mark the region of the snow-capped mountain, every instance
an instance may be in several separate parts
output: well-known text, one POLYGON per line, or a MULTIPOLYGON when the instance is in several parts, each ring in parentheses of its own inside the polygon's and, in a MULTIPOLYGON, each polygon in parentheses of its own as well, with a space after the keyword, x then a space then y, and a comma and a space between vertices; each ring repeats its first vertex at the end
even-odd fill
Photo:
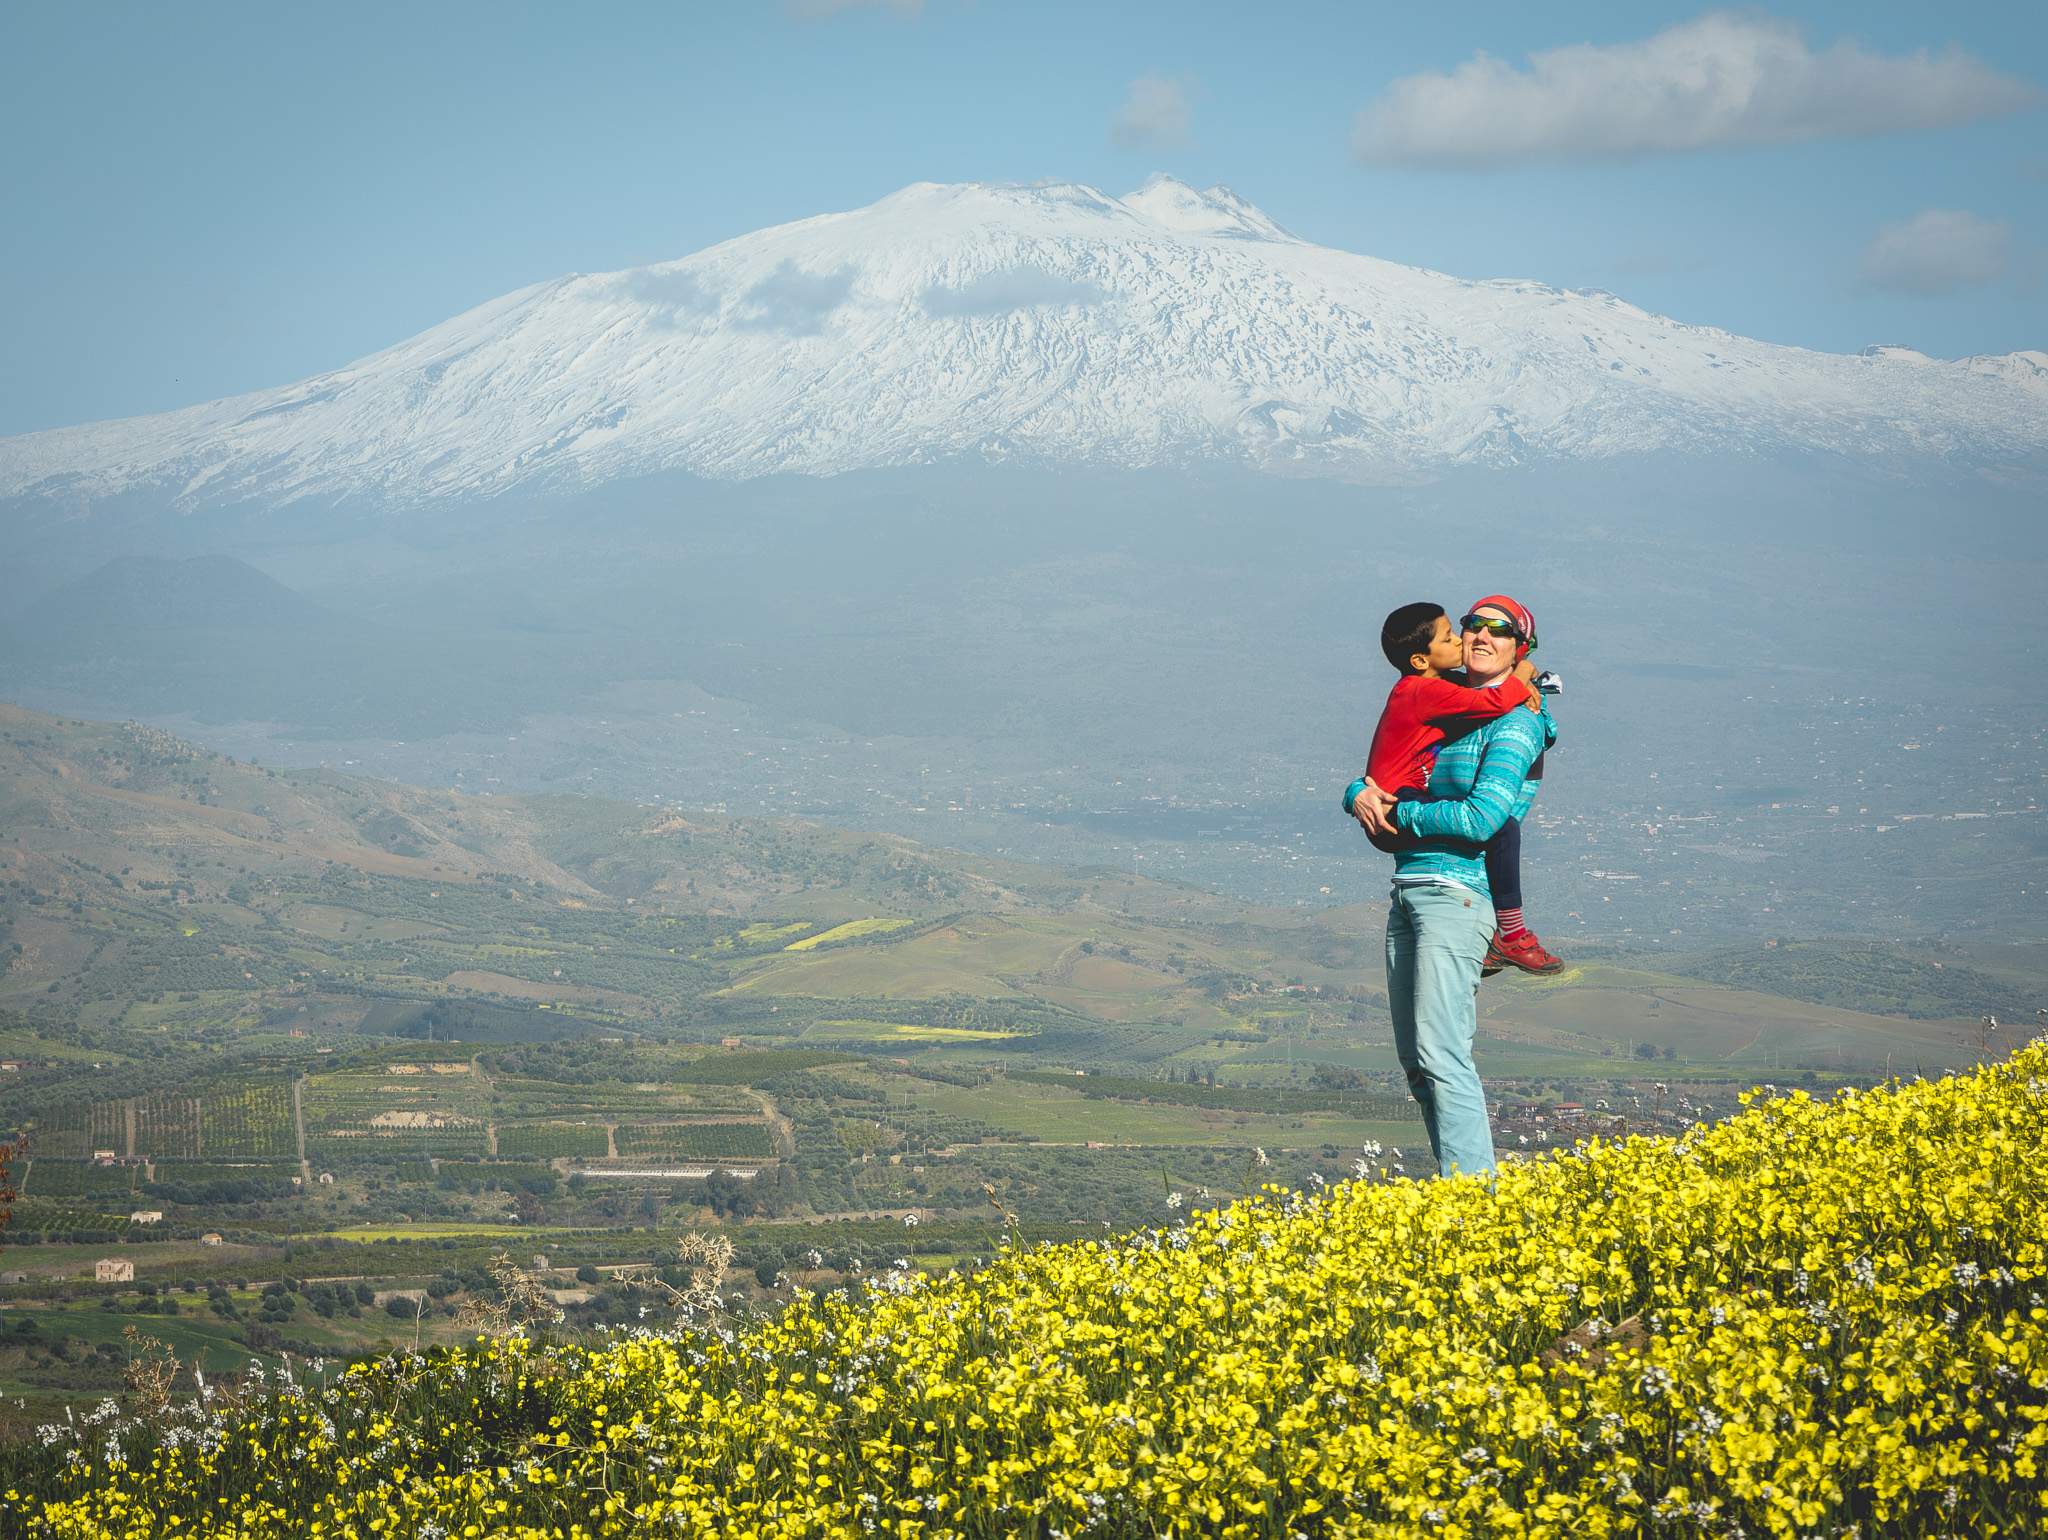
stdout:
POLYGON ((1406 481, 1458 463, 1509 463, 1666 450, 1795 449, 2013 460, 2048 450, 2048 353, 1939 362, 1898 347, 1846 357, 1763 343, 1649 314, 1610 294, 1515 281, 1469 281, 1306 243, 1222 187, 1205 193, 1164 177, 1121 199, 1079 185, 916 184, 863 209, 763 230, 669 264, 544 282, 485 304, 386 351, 298 384, 164 414, 0 440, 0 496, 96 497, 152 486, 184 505, 368 498, 399 505, 535 486, 577 487, 666 469, 724 478, 914 464, 955 456, 1136 466, 1234 460, 1285 473, 1406 481))

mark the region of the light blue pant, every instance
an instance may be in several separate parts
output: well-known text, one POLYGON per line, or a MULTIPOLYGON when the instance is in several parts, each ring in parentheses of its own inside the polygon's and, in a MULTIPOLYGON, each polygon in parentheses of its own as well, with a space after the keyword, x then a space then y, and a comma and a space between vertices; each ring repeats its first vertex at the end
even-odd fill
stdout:
POLYGON ((1460 888, 1433 885, 1396 887, 1392 892, 1386 938, 1386 979, 1397 1053, 1417 1104, 1441 1175, 1491 1173, 1496 1166, 1483 1091, 1472 1058, 1476 1026, 1476 997, 1482 963, 1496 921, 1487 898, 1460 888))

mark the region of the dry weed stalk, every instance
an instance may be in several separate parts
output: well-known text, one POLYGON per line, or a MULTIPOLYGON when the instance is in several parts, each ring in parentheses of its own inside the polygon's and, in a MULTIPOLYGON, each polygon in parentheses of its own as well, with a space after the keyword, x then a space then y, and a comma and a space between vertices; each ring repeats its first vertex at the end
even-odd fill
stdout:
POLYGON ((126 1389, 136 1396, 143 1416, 154 1416, 169 1404, 173 1384, 182 1367, 169 1345, 153 1336, 145 1336, 132 1324, 122 1330, 130 1355, 123 1371, 126 1389))
POLYGON ((998 1250, 1009 1247, 1016 1233, 1016 1228, 1021 1222, 1017 1215, 1010 1210, 994 1185, 985 1181, 982 1185, 983 1191, 1000 1216, 1001 1233, 994 1248, 998 1250))
POLYGON ((458 1327, 476 1328, 491 1336, 509 1336, 534 1326, 559 1324, 565 1316, 551 1292, 533 1275, 518 1269, 504 1250, 492 1255, 488 1269, 503 1298, 497 1301, 474 1298, 464 1305, 457 1318, 458 1327))
POLYGON ((690 1311, 719 1309, 723 1302, 719 1292, 724 1276, 731 1264, 735 1248, 730 1237, 691 1232, 678 1241, 676 1265, 688 1273, 685 1286, 680 1289, 663 1281, 652 1268, 623 1272, 617 1275, 623 1281, 654 1287, 668 1295, 674 1307, 690 1311))

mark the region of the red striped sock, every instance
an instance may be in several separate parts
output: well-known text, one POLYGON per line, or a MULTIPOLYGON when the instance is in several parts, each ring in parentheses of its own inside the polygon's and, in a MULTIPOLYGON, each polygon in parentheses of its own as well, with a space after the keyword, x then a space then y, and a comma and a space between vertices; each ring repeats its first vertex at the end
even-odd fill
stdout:
POLYGON ((1497 909, 1496 914, 1498 926, 1503 939, 1510 939, 1524 931, 1525 927, 1522 908, 1517 907, 1512 909, 1497 909))

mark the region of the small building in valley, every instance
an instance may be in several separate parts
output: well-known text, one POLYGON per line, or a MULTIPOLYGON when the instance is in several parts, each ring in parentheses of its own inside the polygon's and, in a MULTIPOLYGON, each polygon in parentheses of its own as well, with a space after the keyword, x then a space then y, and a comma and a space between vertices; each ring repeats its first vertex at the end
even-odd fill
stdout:
POLYGON ((138 1224, 152 1224, 161 1223, 163 1219, 163 1211, 137 1210, 131 1212, 130 1222, 138 1224))
POLYGON ((207 1232, 200 1237, 201 1246, 216 1247, 224 1244, 222 1235, 216 1232, 207 1232))
POLYGON ((125 1259, 113 1258, 105 1258, 98 1261, 95 1268, 95 1282, 116 1283, 132 1282, 134 1278, 134 1267, 132 1262, 125 1259))

